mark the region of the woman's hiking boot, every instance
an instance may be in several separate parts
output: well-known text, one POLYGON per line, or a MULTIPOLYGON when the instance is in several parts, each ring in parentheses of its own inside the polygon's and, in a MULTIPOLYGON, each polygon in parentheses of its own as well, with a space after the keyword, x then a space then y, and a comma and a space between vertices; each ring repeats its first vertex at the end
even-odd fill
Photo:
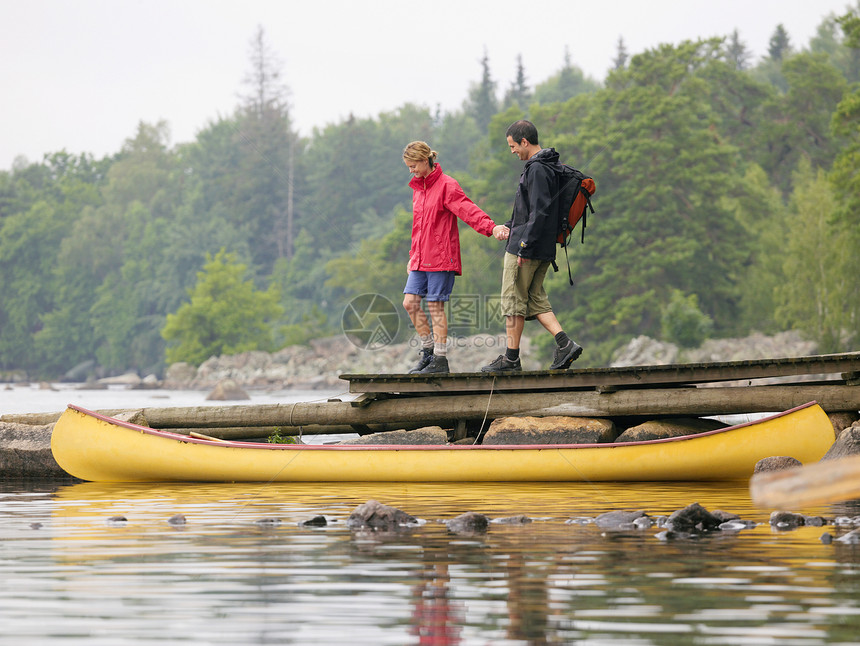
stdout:
POLYGON ((566 369, 582 354, 583 348, 571 339, 570 339, 566 345, 562 347, 556 347, 553 358, 553 362, 550 367, 549 370, 559 370, 566 369))
POLYGON ((432 347, 430 348, 422 348, 419 352, 419 360, 417 364, 413 369, 409 370, 408 374, 412 374, 422 372, 431 362, 434 356, 434 351, 432 347))
POLYGON ((416 374, 450 373, 448 361, 446 356, 431 355, 431 358, 429 362, 423 369, 419 370, 416 374))

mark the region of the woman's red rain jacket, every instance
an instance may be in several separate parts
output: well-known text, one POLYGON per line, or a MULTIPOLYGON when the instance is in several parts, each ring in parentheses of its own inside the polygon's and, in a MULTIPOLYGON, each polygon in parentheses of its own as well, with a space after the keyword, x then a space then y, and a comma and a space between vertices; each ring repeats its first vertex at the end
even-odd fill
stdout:
POLYGON ((468 198, 456 180, 444 174, 437 163, 432 172, 425 178, 413 177, 409 184, 413 191, 413 220, 409 270, 434 271, 455 271, 457 276, 462 274, 457 218, 462 220, 476 231, 488 237, 492 235, 495 222, 468 198))

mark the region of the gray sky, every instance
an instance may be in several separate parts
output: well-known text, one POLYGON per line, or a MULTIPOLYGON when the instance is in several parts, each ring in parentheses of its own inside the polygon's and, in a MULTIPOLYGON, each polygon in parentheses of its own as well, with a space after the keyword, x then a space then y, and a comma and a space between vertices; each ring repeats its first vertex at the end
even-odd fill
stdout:
POLYGON ((562 67, 566 45, 573 63, 596 80, 604 80, 621 36, 631 56, 660 44, 729 34, 736 28, 757 62, 764 54, 776 26, 783 23, 795 47, 805 47, 825 15, 845 13, 849 0, 569 0, 426 0, 422 2, 387 0, 0 0, 0 170, 9 170, 18 154, 37 162, 48 152, 91 153, 98 157, 117 152, 140 122, 168 121, 174 144, 193 140, 197 131, 235 108, 249 64, 250 41, 259 25, 264 28, 269 46, 284 62, 284 79, 290 88, 293 119, 302 134, 349 116, 373 116, 408 102, 455 110, 481 75, 480 60, 486 50, 501 95, 515 77, 517 55, 521 53, 529 84, 542 81, 562 67))

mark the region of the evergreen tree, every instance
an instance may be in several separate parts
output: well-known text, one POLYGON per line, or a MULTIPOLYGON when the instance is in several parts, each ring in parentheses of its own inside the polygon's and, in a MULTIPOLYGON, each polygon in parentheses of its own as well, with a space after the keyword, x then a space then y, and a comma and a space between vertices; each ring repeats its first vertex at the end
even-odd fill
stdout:
POLYGON ((283 63, 267 44, 263 28, 259 27, 252 41, 250 58, 251 68, 244 84, 251 90, 245 95, 239 117, 235 143, 241 152, 240 169, 246 180, 238 188, 242 213, 241 221, 246 223, 253 250, 256 269, 262 275, 270 273, 276 258, 290 257, 293 251, 295 195, 295 152, 298 136, 293 132, 288 102, 289 90, 282 80, 283 63))
POLYGON ((505 108, 512 106, 517 106, 523 110, 527 109, 531 99, 531 95, 526 80, 525 72, 522 60, 522 54, 517 54, 517 68, 516 77, 512 83, 510 88, 506 94, 503 104, 505 108))
POLYGON ((778 62, 783 61, 791 52, 791 47, 789 35, 782 24, 778 24, 769 41, 768 50, 768 54, 771 60, 778 62))
POLYGON ((599 83, 585 76, 580 68, 572 64, 569 51, 566 47, 563 66, 560 71, 545 81, 537 85, 535 89, 535 101, 542 104, 557 102, 563 102, 579 94, 593 92, 600 88, 599 83))
POLYGON ((750 53, 745 44, 740 39, 737 28, 732 33, 726 50, 728 59, 734 66, 736 70, 740 71, 748 69, 749 63, 750 53))
POLYGON ((854 83, 860 81, 860 50, 852 47, 848 44, 842 26, 836 16, 829 16, 818 26, 815 36, 811 37, 809 50, 813 53, 824 53, 830 61, 842 74, 849 83, 854 83))
POLYGON ((466 110, 471 114, 482 133, 486 133, 490 120, 498 110, 498 101, 496 95, 496 83, 491 76, 488 55, 486 49, 480 62, 482 73, 480 82, 472 86, 469 91, 469 97, 465 105, 466 110))
POLYGON ((626 66, 629 56, 622 36, 619 37, 616 47, 616 54, 613 60, 613 70, 621 70, 626 66))
POLYGON ((755 144, 754 156, 785 195, 790 193, 793 172, 801 156, 809 157, 814 166, 829 167, 841 145, 830 131, 831 115, 842 97, 847 86, 843 77, 824 55, 805 52, 786 59, 781 66, 786 86, 784 94, 773 94, 761 107, 757 125, 749 142, 755 144))

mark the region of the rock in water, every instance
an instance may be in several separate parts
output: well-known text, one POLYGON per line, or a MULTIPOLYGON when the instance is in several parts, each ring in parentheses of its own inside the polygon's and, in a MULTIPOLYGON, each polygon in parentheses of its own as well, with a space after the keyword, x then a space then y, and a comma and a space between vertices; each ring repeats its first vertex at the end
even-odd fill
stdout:
POLYGON ((675 532, 695 533, 716 530, 722 522, 720 518, 710 513, 698 503, 693 503, 684 508, 676 511, 670 515, 666 525, 669 530, 675 532))
POLYGON ((781 511, 774 511, 771 515, 769 521, 772 527, 779 530, 792 530, 805 525, 805 518, 803 515, 791 512, 781 511))
POLYGON ((389 531, 401 529, 405 526, 418 523, 416 518, 398 509, 383 504, 375 500, 370 500, 355 509, 350 515, 347 521, 347 526, 354 529, 366 528, 376 531, 389 531))
POLYGON ((220 401, 237 400, 249 400, 250 397, 247 392, 240 387, 233 379, 225 379, 218 382, 212 391, 206 398, 208 400, 220 401))
POLYGON ((647 513, 641 510, 635 511, 625 511, 619 510, 617 511, 607 512, 596 517, 594 521, 597 526, 603 529, 618 530, 629 530, 637 528, 636 521, 647 517, 647 513))
POLYGON ((754 473, 778 471, 794 468, 802 466, 801 462, 793 457, 785 456, 771 456, 758 461, 754 468, 754 473))
POLYGON ((467 512, 445 522, 449 531, 459 534, 470 534, 483 533, 487 531, 489 526, 489 520, 487 516, 476 512, 467 512))

